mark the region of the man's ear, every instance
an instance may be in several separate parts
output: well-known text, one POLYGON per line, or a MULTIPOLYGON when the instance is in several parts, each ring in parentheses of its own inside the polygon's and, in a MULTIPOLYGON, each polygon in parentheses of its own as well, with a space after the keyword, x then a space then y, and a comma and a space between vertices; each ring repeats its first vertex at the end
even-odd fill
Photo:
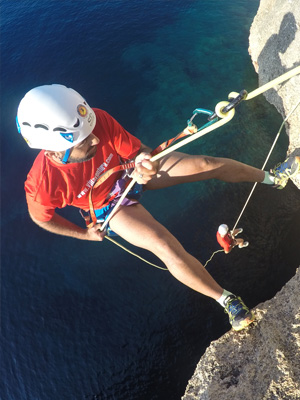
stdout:
POLYGON ((50 159, 51 159, 57 162, 62 163, 63 153, 59 152, 45 150, 44 155, 50 159))

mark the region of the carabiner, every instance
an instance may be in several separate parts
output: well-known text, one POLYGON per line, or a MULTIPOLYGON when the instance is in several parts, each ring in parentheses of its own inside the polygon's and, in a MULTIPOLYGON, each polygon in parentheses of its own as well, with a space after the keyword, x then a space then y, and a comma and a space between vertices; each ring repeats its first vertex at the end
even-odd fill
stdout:
POLYGON ((195 117, 200 114, 205 114, 209 116, 208 119, 209 122, 201 126, 197 131, 199 131, 216 122, 217 122, 218 118, 217 116, 214 116, 214 112, 206 109, 200 108, 194 109, 192 117, 187 121, 188 126, 193 126, 193 124, 192 122, 195 117), (211 117, 211 121, 210 119, 211 117))

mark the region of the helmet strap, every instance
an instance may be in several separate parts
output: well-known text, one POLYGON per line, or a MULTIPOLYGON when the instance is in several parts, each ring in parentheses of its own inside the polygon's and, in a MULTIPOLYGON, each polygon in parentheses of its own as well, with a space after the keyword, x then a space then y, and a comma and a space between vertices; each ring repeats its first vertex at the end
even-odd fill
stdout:
POLYGON ((70 148, 66 150, 65 153, 65 154, 62 160, 61 160, 63 164, 67 164, 70 154, 71 150, 70 148))

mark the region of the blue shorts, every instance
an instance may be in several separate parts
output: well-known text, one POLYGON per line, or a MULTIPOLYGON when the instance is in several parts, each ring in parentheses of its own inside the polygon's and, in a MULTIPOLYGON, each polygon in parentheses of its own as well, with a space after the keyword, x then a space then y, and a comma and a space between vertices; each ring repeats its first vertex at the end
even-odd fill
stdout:
MULTIPOLYGON (((113 199, 111 203, 104 207, 103 208, 94 210, 98 223, 103 223, 108 217, 114 208, 117 203, 119 199, 122 195, 126 187, 125 184, 128 179, 120 178, 116 183, 110 195, 112 195, 119 191, 117 196, 113 199)), ((128 193, 126 197, 122 201, 121 205, 125 206, 129 206, 138 203, 142 195, 143 191, 143 185, 136 183, 133 187, 128 193)), ((106 230, 108 236, 119 236, 111 230, 108 223, 106 230)))

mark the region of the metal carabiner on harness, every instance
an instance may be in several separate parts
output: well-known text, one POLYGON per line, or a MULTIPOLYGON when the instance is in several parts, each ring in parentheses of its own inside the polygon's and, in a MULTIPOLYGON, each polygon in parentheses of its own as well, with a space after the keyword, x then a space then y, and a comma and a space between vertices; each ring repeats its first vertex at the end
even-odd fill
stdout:
POLYGON ((193 111, 193 115, 192 116, 187 122, 188 127, 192 127, 195 126, 192 122, 195 117, 200 114, 204 114, 209 115, 208 120, 209 122, 203 125, 199 130, 201 129, 201 130, 214 123, 217 122, 218 118, 218 116, 216 115, 214 116, 215 113, 212 111, 206 109, 198 108, 193 111))

